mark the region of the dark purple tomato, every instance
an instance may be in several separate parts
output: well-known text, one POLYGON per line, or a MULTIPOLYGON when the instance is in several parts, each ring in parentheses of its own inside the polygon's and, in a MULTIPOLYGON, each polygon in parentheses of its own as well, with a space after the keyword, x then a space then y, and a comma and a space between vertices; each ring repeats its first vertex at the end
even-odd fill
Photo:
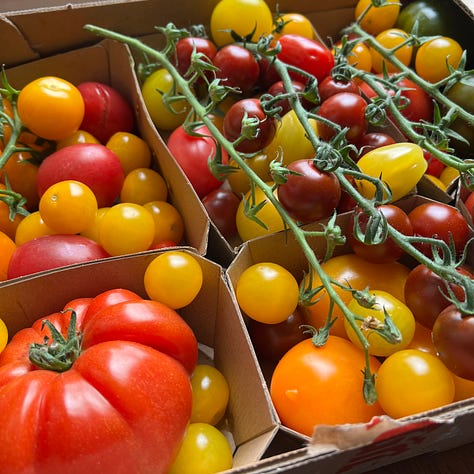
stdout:
POLYGON ((212 191, 203 198, 202 202, 211 220, 225 238, 229 238, 235 235, 237 231, 236 224, 236 215, 240 200, 236 194, 232 191, 221 187, 212 191))

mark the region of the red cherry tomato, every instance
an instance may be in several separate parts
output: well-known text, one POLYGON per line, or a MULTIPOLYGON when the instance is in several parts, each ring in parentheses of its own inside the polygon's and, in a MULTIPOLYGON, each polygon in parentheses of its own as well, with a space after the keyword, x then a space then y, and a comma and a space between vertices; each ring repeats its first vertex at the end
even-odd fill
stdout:
POLYGON ((217 52, 217 47, 212 41, 206 38, 192 36, 194 37, 185 37, 176 42, 176 53, 175 51, 176 67, 181 75, 185 76, 191 64, 191 57, 193 53, 203 55, 208 58, 210 63, 212 63, 212 61, 217 52))
MULTIPOLYGON (((277 97, 287 93, 286 89, 284 85, 283 81, 276 81, 267 91, 267 93, 275 97, 277 97)), ((282 110, 278 113, 281 117, 291 109, 291 105, 289 99, 285 98, 278 101, 274 103, 273 107, 282 107, 282 110)), ((292 81, 292 85, 295 92, 303 92, 305 88, 304 84, 298 81, 292 81)), ((304 108, 310 109, 313 105, 309 101, 304 99, 300 99, 304 108)))
POLYGON ((325 77, 322 82, 318 85, 318 89, 321 103, 323 102, 331 96, 341 92, 348 92, 360 95, 360 91, 358 86, 355 82, 351 80, 347 81, 339 81, 335 79, 330 75, 325 77))
POLYGON ((370 133, 365 133, 357 143, 357 146, 360 152, 359 157, 376 148, 396 143, 395 139, 389 135, 385 133, 381 132, 368 132, 370 133))
POLYGON ((208 213, 211 220, 225 238, 229 238, 233 236, 237 233, 236 220, 236 214, 240 203, 240 199, 233 191, 228 189, 219 188, 212 191, 203 198, 202 202, 208 213))

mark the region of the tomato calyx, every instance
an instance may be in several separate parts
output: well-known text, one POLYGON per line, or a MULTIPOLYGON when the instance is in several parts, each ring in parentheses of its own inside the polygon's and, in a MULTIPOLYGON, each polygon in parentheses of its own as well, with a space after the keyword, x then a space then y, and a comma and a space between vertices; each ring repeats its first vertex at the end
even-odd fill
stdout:
POLYGON ((34 343, 30 345, 29 356, 30 362, 38 368, 59 372, 64 372, 70 369, 74 362, 79 356, 81 352, 81 347, 82 335, 76 330, 76 322, 77 316, 75 311, 71 309, 63 312, 71 311, 71 317, 66 339, 49 320, 45 319, 42 323, 42 327, 47 326, 51 333, 51 342, 49 337, 45 336, 43 343, 34 343))

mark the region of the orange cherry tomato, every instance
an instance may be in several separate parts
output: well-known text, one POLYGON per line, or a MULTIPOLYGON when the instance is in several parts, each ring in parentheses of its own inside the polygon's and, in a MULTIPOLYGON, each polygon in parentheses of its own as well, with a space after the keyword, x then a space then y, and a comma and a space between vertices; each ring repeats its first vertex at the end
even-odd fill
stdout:
POLYGON ((7 279, 8 267, 12 256, 17 247, 15 243, 8 235, 3 232, 0 232, 0 281, 4 281, 7 279))

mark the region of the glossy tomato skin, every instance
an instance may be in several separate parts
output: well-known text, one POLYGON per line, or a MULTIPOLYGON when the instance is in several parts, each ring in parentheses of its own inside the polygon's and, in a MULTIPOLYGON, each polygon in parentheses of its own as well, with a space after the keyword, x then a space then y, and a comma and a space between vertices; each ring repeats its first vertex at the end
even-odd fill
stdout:
MULTIPOLYGON (((432 329, 437 317, 441 311, 451 304, 446 296, 449 296, 447 282, 423 264, 419 264, 410 271, 407 278, 404 291, 405 299, 406 304, 412 311, 417 321, 427 328, 432 329)), ((465 296, 463 290, 459 285, 450 284, 451 289, 458 300, 463 301, 465 296)), ((474 278, 469 270, 458 266, 458 272, 465 275, 474 278)))
POLYGON ((341 196, 341 186, 336 176, 332 173, 322 172, 315 167, 312 160, 298 160, 288 164, 288 169, 299 174, 289 174, 286 182, 278 187, 278 199, 292 217, 296 220, 302 223, 307 223, 316 221, 330 216, 338 206, 341 196))
POLYGON ((93 192, 96 197, 98 206, 105 207, 112 205, 119 196, 124 180, 124 172, 120 161, 116 154, 102 144, 86 143, 81 143, 64 147, 45 158, 39 167, 37 175, 37 189, 40 197, 51 185, 64 180, 75 180, 86 184, 93 192))
MULTIPOLYGON (((124 316, 115 309, 113 313, 117 320, 106 335, 97 319, 102 317, 99 313, 84 326, 79 328, 88 341, 70 369, 60 372, 35 368, 28 359, 28 347, 31 342, 42 343, 44 336, 35 325, 18 332, 0 358, 0 406, 9 406, 0 416, 3 426, 13 427, 18 423, 16 442, 3 430, 2 443, 2 460, 11 471, 31 469, 33 463, 37 472, 102 473, 104 464, 116 466, 116 472, 139 474, 153 472, 166 473, 178 449, 191 414, 192 396, 188 371, 165 350, 161 351, 153 348, 154 341, 148 338, 154 329, 165 326, 160 343, 165 346, 170 333, 167 326, 179 325, 183 342, 190 330, 177 313, 168 314, 169 308, 156 307, 152 314, 147 314, 147 322, 137 325, 136 321, 126 323, 126 318, 133 319, 132 314, 124 316), (130 324, 135 332, 125 341, 121 335, 129 333, 130 324), (99 345, 90 342, 97 338, 103 340, 99 345), (32 419, 38 429, 30 430, 32 419), (18 445, 18 439, 25 441, 18 445)), ((69 324, 71 312, 51 314, 59 331, 65 333, 69 324)), ((192 352, 197 358, 197 343, 192 352)), ((107 310, 117 306, 113 305, 103 310, 107 317, 107 310)), ((135 319, 140 319, 140 313, 135 313, 135 319)))
MULTIPOLYGON (((191 183, 196 192, 201 199, 213 190, 216 189, 222 185, 222 181, 213 175, 208 165, 208 160, 216 155, 216 145, 209 130, 205 126, 199 127, 194 131, 203 136, 192 136, 186 133, 183 127, 179 126, 170 134, 167 144, 170 151, 185 174, 191 183)), ((226 163, 228 159, 225 151, 223 149, 222 154, 222 160, 226 163)))
POLYGON ((83 98, 85 106, 85 111, 83 120, 81 124, 80 129, 90 133, 104 145, 115 132, 131 132, 134 127, 134 113, 132 108, 125 98, 114 88, 108 85, 98 82, 90 81, 79 84, 78 88, 83 98))
POLYGON ((238 196, 230 189, 223 189, 222 187, 212 191, 203 198, 202 202, 208 213, 211 220, 225 238, 229 238, 233 236, 237 233, 236 220, 236 215, 240 200, 238 196))
MULTIPOLYGON (((269 94, 275 97, 277 97, 287 93, 285 86, 283 82, 279 80, 271 85, 267 92, 269 94)), ((282 116, 286 113, 291 109, 291 105, 289 99, 285 98, 278 101, 273 104, 273 107, 280 107, 282 108, 278 115, 282 116)), ((305 90, 305 85, 298 81, 292 81, 293 90, 297 93, 301 93, 305 90)), ((309 101, 305 99, 300 99, 302 104, 306 109, 310 109, 313 104, 309 101)))
POLYGON ((242 131, 242 120, 245 115, 249 118, 255 118, 259 120, 258 133, 256 137, 252 139, 246 139, 237 145, 236 149, 243 153, 254 153, 259 151, 266 147, 272 140, 276 132, 276 123, 274 118, 267 116, 263 109, 259 99, 255 98, 246 98, 238 101, 231 106, 225 115, 223 125, 223 131, 226 138, 231 141, 238 139, 241 135, 242 131))
POLYGON ((452 372, 458 376, 470 380, 474 380, 474 353, 472 349, 472 343, 474 336, 474 316, 463 314, 451 303, 439 315, 434 323, 432 332, 433 342, 439 357, 448 368, 452 372))
POLYGON ((176 66, 181 75, 185 76, 191 64, 191 57, 193 52, 204 55, 208 58, 210 63, 212 63, 212 61, 217 52, 217 47, 213 42, 206 38, 193 36, 183 38, 177 41, 176 46, 175 61, 176 59, 176 66))
POLYGON ((8 270, 8 279, 15 278, 46 270, 83 262, 109 257, 109 255, 99 244, 92 240, 82 236, 73 234, 69 235, 56 234, 43 236, 26 242, 18 247, 12 256, 8 270))
POLYGON ((381 132, 368 132, 363 135, 357 143, 357 147, 359 150, 359 157, 362 156, 372 150, 383 146, 395 144, 396 143, 395 139, 391 136, 385 133, 381 132))
MULTIPOLYGON (((329 49, 317 40, 311 39, 295 34, 284 34, 279 39, 281 50, 277 58, 290 65, 298 68, 314 76, 320 82, 329 74, 334 65, 334 57, 329 49)), ((304 75, 296 73, 291 73, 293 79, 306 83, 307 81, 304 75)))
POLYGON ((332 75, 327 75, 322 81, 319 85, 318 89, 320 97, 320 101, 323 102, 331 96, 341 92, 351 92, 349 93, 361 94, 358 86, 353 80, 345 81, 339 81, 333 78, 332 75))

